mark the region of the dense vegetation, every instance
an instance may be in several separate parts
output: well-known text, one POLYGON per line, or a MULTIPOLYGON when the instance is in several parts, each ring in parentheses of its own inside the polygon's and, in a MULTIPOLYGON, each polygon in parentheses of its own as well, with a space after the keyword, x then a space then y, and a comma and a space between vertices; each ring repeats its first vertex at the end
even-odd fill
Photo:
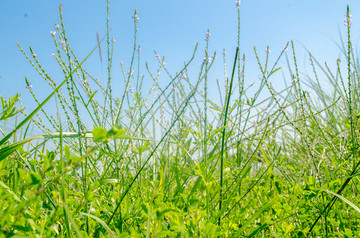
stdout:
MULTIPOLYGON (((347 42, 339 44, 343 54, 343 61, 337 60, 337 68, 333 69, 319 62, 309 53, 313 74, 300 77, 294 43, 290 41, 276 59, 274 65, 269 65, 270 51, 268 47, 265 59, 261 59, 254 48, 262 78, 254 86, 245 80, 245 57, 236 50, 229 77, 225 71, 225 87, 219 86, 219 103, 208 98, 208 80, 216 54, 210 54, 207 43, 204 52, 204 59, 196 77, 189 74, 188 68, 198 50, 196 45, 193 55, 178 73, 172 74, 167 70, 164 59, 158 56, 158 69, 154 72, 147 66, 145 72, 140 72, 140 51, 136 39, 138 13, 134 13, 134 50, 128 71, 123 68, 123 95, 113 94, 111 77, 113 46, 108 23, 107 33, 103 40, 107 47, 108 81, 104 86, 82 66, 84 61, 79 60, 68 43, 60 6, 60 24, 55 26, 57 33, 52 35, 57 52, 54 56, 63 71, 63 81, 55 82, 40 63, 30 47, 29 55, 19 46, 24 55, 53 91, 44 101, 39 101, 27 81, 28 89, 39 107, 29 112, 22 108, 19 95, 5 99, 1 97, 0 119, 2 123, 0 147, 0 237, 249 237, 355 237, 360 233, 359 184, 360 100, 359 61, 353 51, 350 35, 351 23, 349 7, 346 14, 347 42), (287 88, 277 90, 269 82, 269 78, 278 77, 282 71, 289 75, 287 88), (56 101, 57 115, 51 115, 42 107, 51 100, 56 101), (288 61, 288 69, 280 69, 277 64, 282 57, 288 61), (158 83, 160 73, 168 76, 168 82, 165 86, 158 83), (7 128, 6 120, 17 118, 15 128, 7 128), (144 79, 153 79, 151 90, 145 90, 144 79), (43 131, 41 135, 30 135, 30 130, 35 127, 43 131), (89 120, 93 126, 88 129, 83 120, 89 120)), ((100 38, 99 43, 89 55, 102 43, 100 38)))

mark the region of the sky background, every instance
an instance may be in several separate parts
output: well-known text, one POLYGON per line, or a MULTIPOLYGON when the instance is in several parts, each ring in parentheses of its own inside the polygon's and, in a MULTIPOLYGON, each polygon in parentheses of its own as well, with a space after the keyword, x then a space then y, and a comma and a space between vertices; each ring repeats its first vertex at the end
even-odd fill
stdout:
MULTIPOLYGON (((166 65, 171 73, 178 72, 185 61, 191 58, 195 43, 199 42, 199 49, 193 65, 198 70, 203 57, 206 31, 210 29, 210 54, 216 50, 218 57, 209 79, 210 90, 215 90, 216 80, 224 82, 222 59, 222 50, 226 48, 229 73, 235 52, 237 37, 237 9, 234 0, 183 0, 179 1, 159 0, 112 0, 110 14, 111 35, 116 39, 113 64, 113 80, 120 83, 114 85, 119 91, 123 90, 120 68, 121 60, 128 68, 133 47, 133 13, 137 8, 139 18, 138 27, 138 41, 142 49, 142 69, 145 74, 145 61, 155 70, 158 64, 154 55, 154 49, 161 55, 165 55, 166 65)), ((26 88, 25 75, 29 79, 37 96, 42 100, 52 91, 30 65, 17 47, 17 41, 28 54, 30 45, 37 55, 38 60, 57 83, 65 79, 51 54, 56 51, 49 31, 56 31, 54 24, 60 22, 58 8, 61 2, 65 25, 69 42, 79 59, 83 59, 97 43, 96 38, 96 29, 102 38, 106 32, 106 0, 32 0, 16 0, 10 1, 0 0, 0 25, 1 33, 0 56, 0 94, 6 98, 20 92, 25 106, 35 106, 26 88)), ((308 57, 302 44, 322 63, 326 61, 333 66, 340 52, 335 42, 340 43, 339 30, 345 39, 344 15, 348 3, 353 17, 352 36, 353 44, 357 46, 360 34, 360 25, 358 13, 360 13, 360 0, 350 0, 345 1, 333 0, 243 0, 240 5, 241 17, 241 29, 240 54, 246 54, 245 80, 248 85, 253 81, 258 82, 260 75, 252 47, 257 46, 261 58, 265 56, 265 50, 268 45, 271 50, 270 59, 271 63, 277 58, 286 42, 291 39, 295 42, 301 72, 305 73, 310 71, 308 57)), ((104 82, 106 81, 106 64, 101 65, 98 52, 95 52, 84 66, 104 82)), ((274 77, 273 86, 281 86, 283 79, 274 77)), ((106 45, 104 41, 102 48, 105 54, 106 45)), ((153 83, 149 77, 144 82, 153 83)), ((106 63, 106 54, 102 58, 106 63)))

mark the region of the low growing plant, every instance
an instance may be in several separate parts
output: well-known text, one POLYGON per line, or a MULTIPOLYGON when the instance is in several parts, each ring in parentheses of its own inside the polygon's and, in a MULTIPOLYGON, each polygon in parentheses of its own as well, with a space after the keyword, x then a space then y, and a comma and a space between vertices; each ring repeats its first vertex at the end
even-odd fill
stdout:
MULTIPOLYGON (((98 43, 86 58, 80 61, 69 44, 60 4, 60 25, 54 25, 59 34, 51 33, 57 53, 53 55, 63 73, 62 80, 48 72, 38 60, 31 47, 29 54, 19 46, 20 50, 37 72, 53 90, 42 102, 32 90, 28 78, 25 83, 38 106, 29 113, 22 107, 19 94, 1 101, 0 120, 3 124, 0 143, 0 237, 263 237, 355 237, 360 232, 359 215, 359 114, 359 61, 353 50, 350 34, 351 24, 349 6, 346 13, 347 43, 341 42, 344 64, 338 58, 336 69, 331 70, 326 63, 324 67, 309 51, 313 75, 301 75, 293 41, 289 41, 271 66, 269 46, 263 60, 254 46, 254 51, 261 75, 257 88, 245 80, 245 55, 241 56, 240 33, 232 64, 231 78, 227 78, 225 54, 223 59, 225 88, 218 85, 220 102, 211 100, 208 95, 211 72, 217 54, 209 49, 210 33, 207 31, 203 60, 196 76, 189 73, 189 66, 195 59, 200 46, 196 45, 193 53, 177 73, 171 73, 165 65, 165 58, 156 54, 158 67, 154 72, 147 63, 144 75, 139 69, 141 53, 137 39, 138 14, 134 12, 134 44, 128 71, 122 63, 123 90, 121 95, 116 94, 112 87, 112 65, 114 42, 110 35, 109 17, 110 8, 107 0, 107 31, 103 40, 98 36, 98 43), (83 63, 104 42, 107 47, 107 83, 103 85, 83 67, 83 63), (281 58, 286 58, 291 84, 281 90, 276 90, 271 83, 272 78, 278 78, 282 69, 279 64, 281 58), (55 116, 44 110, 44 105, 53 101, 57 109, 55 116), (9 131, 5 121, 16 117, 16 125, 9 131), (160 74, 168 76, 168 83, 162 86, 158 81, 160 74), (145 77, 152 79, 152 87, 147 91, 144 86, 145 77), (40 135, 29 135, 33 126, 42 131, 40 135), (324 90, 325 84, 332 89, 324 90)), ((238 20, 240 25, 240 8, 237 0, 238 20)))

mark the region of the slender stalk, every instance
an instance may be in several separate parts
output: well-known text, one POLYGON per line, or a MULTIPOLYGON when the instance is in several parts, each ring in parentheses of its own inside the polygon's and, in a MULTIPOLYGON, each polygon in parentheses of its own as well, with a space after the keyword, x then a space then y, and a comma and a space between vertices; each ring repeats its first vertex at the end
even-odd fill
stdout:
MULTIPOLYGON (((231 79, 227 95, 225 109, 224 120, 223 124, 224 128, 222 132, 221 151, 220 156, 220 189, 219 212, 220 212, 222 208, 223 196, 222 192, 223 190, 223 177, 224 157, 225 137, 226 128, 227 124, 227 118, 230 101, 231 94, 233 83, 234 76, 235 72, 235 68, 237 60, 239 48, 237 46, 235 56, 232 73, 231 79)), ((220 228, 221 222, 221 215, 218 220, 218 225, 220 228)))
MULTIPOLYGON (((349 4, 347 7, 346 19, 348 44, 347 45, 347 59, 348 81, 348 102, 349 110, 350 126, 351 134, 350 138, 351 144, 351 154, 348 156, 348 160, 351 156, 355 160, 356 156, 355 155, 356 151, 354 134, 354 130, 353 114, 352 110, 353 110, 352 102, 353 92, 351 82, 351 57, 352 45, 350 35, 351 22, 350 15, 349 4)), ((339 197, 333 196, 330 202, 326 206, 325 208, 317 218, 312 225, 308 233, 310 235, 315 226, 322 216, 323 215, 328 213, 332 208, 338 198, 339 197)), ((360 165, 360 161, 354 163, 352 171, 341 187, 337 192, 338 195, 341 195, 342 192, 352 179, 354 174, 358 172, 358 168, 360 165)))

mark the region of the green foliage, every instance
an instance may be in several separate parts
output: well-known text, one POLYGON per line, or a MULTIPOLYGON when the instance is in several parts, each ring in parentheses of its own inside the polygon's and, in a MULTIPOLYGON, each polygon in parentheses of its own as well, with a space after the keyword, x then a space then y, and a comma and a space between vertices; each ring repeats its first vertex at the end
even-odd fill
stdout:
POLYGON ((0 121, 7 120, 12 117, 13 117, 18 114, 24 109, 22 108, 18 108, 14 105, 19 101, 20 95, 18 94, 14 95, 16 96, 12 96, 7 99, 9 100, 5 100, 0 94, 1 103, 0 114, 0 121))
POLYGON ((111 138, 112 139, 132 139, 132 137, 127 135, 125 135, 126 131, 120 127, 113 126, 110 130, 107 131, 107 130, 101 127, 95 127, 92 132, 94 139, 95 142, 109 142, 111 138))
MULTIPOLYGON (((302 75, 299 71, 293 41, 285 45, 292 48, 290 54, 284 49, 273 62, 268 47, 264 60, 254 51, 262 77, 256 90, 248 91, 244 74, 246 58, 236 57, 230 82, 225 73, 224 81, 229 83, 229 87, 219 88, 220 103, 208 97, 208 82, 214 60, 209 60, 209 37, 206 41, 204 60, 196 76, 190 75, 188 69, 197 52, 198 44, 192 56, 177 73, 173 74, 166 68, 164 58, 158 57, 159 65, 155 75, 147 64, 147 74, 141 75, 139 46, 137 42, 137 12, 134 13, 134 42, 133 53, 128 71, 136 73, 123 74, 124 86, 121 96, 113 93, 111 76, 113 48, 108 20, 106 39, 108 56, 107 67, 107 85, 103 85, 84 68, 68 43, 60 6, 60 25, 56 25, 59 34, 52 36, 57 51, 55 58, 63 71, 65 80, 58 85, 44 69, 33 54, 29 56, 20 48, 25 56, 52 89, 52 93, 41 103, 30 89, 30 93, 38 105, 30 114, 16 107, 20 95, 1 100, 0 122, 2 121, 0 148, 0 237, 262 237, 355 237, 360 231, 359 161, 360 121, 359 61, 352 50, 349 21, 347 45, 343 41, 340 48, 347 61, 347 79, 342 76, 342 67, 338 59, 335 75, 328 67, 324 67, 310 54, 310 62, 314 75, 302 75), (278 65, 281 58, 286 58, 291 84, 282 90, 274 90, 270 81, 279 75, 283 68, 278 65), (57 118, 42 108, 52 98, 56 98, 57 118), (8 132, 5 121, 20 114, 26 116, 8 132), (28 131, 32 126, 44 132, 40 135, 28 137, 28 131), (152 78, 153 85, 147 92, 143 87, 144 78, 152 78), (164 85, 158 83, 161 71, 170 81, 164 85)), ((109 17, 109 1, 106 2, 109 17)))

